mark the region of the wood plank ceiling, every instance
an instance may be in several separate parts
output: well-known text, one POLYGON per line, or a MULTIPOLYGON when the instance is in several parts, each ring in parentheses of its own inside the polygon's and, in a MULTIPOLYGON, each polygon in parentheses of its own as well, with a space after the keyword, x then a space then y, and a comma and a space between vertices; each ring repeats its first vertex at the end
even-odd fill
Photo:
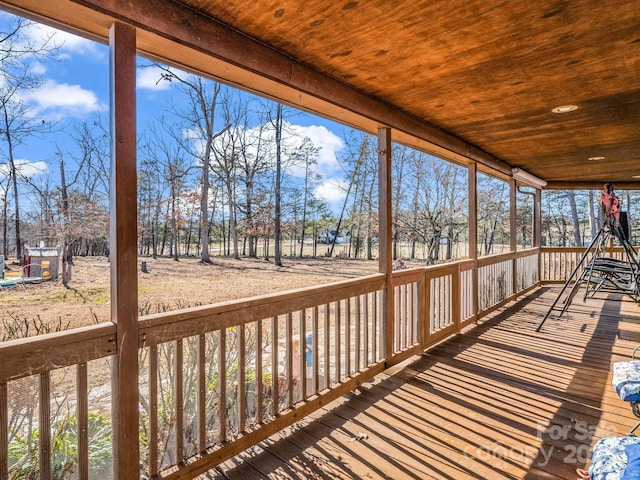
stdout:
MULTIPOLYGON (((427 126, 426 134, 444 149, 453 144, 456 158, 469 152, 469 156, 504 173, 516 165, 548 181, 551 188, 596 187, 609 180, 617 186, 640 187, 640 153, 640 9, 637 1, 547 0, 516 2, 476 0, 423 1, 419 0, 343 0, 332 2, 324 0, 182 0, 178 1, 52 0, 12 0, 13 8, 53 19, 67 27, 103 37, 107 19, 123 18, 144 30, 139 37, 139 48, 149 54, 289 102, 366 129, 372 125, 343 112, 323 108, 326 103, 339 102, 351 112, 343 96, 336 96, 336 84, 387 107, 388 111, 427 126), (298 89, 304 82, 317 84, 320 77, 328 79, 324 103, 295 101, 281 87, 288 83, 298 89), (219 49, 226 49, 226 72, 211 72, 198 56, 215 47, 198 48, 210 26, 219 49), (158 38, 170 38, 172 29, 192 28, 192 39, 179 42, 182 49, 163 47, 158 38), (289 60, 288 71, 275 72, 277 65, 272 67, 272 78, 260 78, 270 67, 256 67, 262 54, 265 63, 274 63, 264 52, 289 60), (256 40, 262 50, 242 51, 242 37, 256 40), (553 107, 576 104, 577 111, 556 115, 553 107), (176 8, 194 13, 193 19, 176 18, 176 8), (248 77, 231 73, 233 68, 247 66, 248 77), (306 67, 304 79, 290 64, 306 67), (231 28, 228 35, 221 35, 220 25, 231 28), (93 10, 107 17, 92 17, 93 10)), ((415 133, 416 129, 406 129, 404 133, 415 133)))

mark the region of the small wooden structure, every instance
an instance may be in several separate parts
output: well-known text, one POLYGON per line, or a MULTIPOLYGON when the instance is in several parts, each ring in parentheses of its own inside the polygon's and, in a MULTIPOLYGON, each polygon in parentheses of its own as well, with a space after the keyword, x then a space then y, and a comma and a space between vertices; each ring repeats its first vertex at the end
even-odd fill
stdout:
POLYGON ((60 247, 32 247, 25 245, 23 259, 22 263, 23 267, 23 276, 30 278, 39 277, 45 280, 57 278, 59 271, 60 247))

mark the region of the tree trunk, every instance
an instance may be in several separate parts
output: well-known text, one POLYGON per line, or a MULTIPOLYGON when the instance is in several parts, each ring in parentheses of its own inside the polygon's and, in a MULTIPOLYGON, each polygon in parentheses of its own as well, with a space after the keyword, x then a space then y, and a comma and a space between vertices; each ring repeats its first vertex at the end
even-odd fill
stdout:
POLYGON ((209 177, 210 159, 211 149, 210 142, 207 142, 203 158, 202 175, 202 191, 200 204, 201 216, 200 234, 202 247, 201 254, 201 262, 204 263, 210 264, 211 262, 209 250, 209 217, 208 213, 209 193, 210 186, 209 177))
POLYGON ((22 254, 22 243, 20 231, 20 220, 19 197, 18 192, 17 171, 13 154, 13 147, 12 138, 9 127, 9 120, 7 111, 5 107, 4 111, 5 121, 5 132, 8 148, 8 158, 10 169, 10 175, 14 194, 15 228, 16 258, 20 261, 22 254))
POLYGON ((171 207, 171 234, 170 253, 174 261, 179 261, 179 256, 178 251, 179 247, 178 236, 178 223, 176 217, 177 213, 176 204, 176 196, 177 194, 174 189, 172 192, 171 207))
POLYGON ((7 218, 8 208, 7 198, 8 192, 8 186, 4 193, 3 204, 3 216, 2 220, 3 238, 3 254, 5 258, 8 258, 8 216, 7 218))
POLYGON ((238 236, 237 225, 235 211, 235 197, 230 177, 226 180, 226 184, 228 199, 229 227, 229 236, 232 243, 233 251, 233 258, 239 261, 240 257, 239 253, 238 236))
POLYGON ((571 212, 571 216, 573 224, 574 241, 576 246, 582 246, 582 242, 578 215, 575 194, 574 190, 570 190, 566 193, 568 198, 571 212))
POLYGON ((282 126, 282 104, 278 103, 277 108, 275 127, 276 153, 276 167, 275 190, 274 235, 275 252, 274 257, 274 263, 278 266, 282 266, 281 237, 281 194, 282 160, 281 156, 282 126))
POLYGON ((257 238, 255 234, 256 231, 253 218, 253 214, 252 210, 253 208, 251 196, 252 194, 252 187, 248 184, 246 189, 247 199, 247 203, 246 207, 247 211, 246 217, 247 233, 249 256, 251 258, 257 258, 257 238))
POLYGON ((63 225, 63 237, 62 260, 62 283, 66 288, 72 279, 72 271, 73 259, 71 247, 71 242, 69 230, 71 226, 71 222, 68 195, 64 165, 64 160, 60 160, 60 173, 63 225))
POLYGON ((591 238, 593 240, 597 234, 599 230, 598 221, 596 217, 595 199, 595 195, 593 190, 588 190, 588 201, 589 219, 589 223, 591 238))

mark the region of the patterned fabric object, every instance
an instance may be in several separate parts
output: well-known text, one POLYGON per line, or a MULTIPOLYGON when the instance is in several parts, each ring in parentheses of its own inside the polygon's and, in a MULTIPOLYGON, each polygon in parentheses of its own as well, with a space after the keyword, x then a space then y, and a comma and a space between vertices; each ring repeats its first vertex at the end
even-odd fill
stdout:
POLYGON ((622 400, 628 402, 640 401, 640 361, 636 360, 637 361, 614 362, 613 365, 613 376, 612 383, 616 391, 622 400))
POLYGON ((593 448, 592 459, 592 463, 589 469, 590 480, 621 480, 628 461, 625 449, 627 445, 636 444, 640 444, 640 437, 628 436, 626 437, 609 437, 600 439, 593 448))

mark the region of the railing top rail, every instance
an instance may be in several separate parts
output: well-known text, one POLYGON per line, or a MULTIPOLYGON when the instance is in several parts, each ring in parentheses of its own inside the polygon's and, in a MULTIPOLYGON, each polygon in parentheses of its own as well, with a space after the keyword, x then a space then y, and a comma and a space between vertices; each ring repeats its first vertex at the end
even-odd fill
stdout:
POLYGON ((177 311, 147 315, 140 318, 141 328, 146 328, 153 324, 170 323, 178 322, 182 320, 203 317, 209 317, 233 311, 250 309, 257 306, 266 307, 271 304, 280 304, 285 301, 297 299, 307 299, 304 303, 307 307, 299 305, 286 311, 293 311, 315 305, 319 296, 328 299, 345 297, 345 288, 356 291, 371 289, 382 288, 385 280, 385 274, 373 274, 366 276, 318 286, 305 287, 278 293, 267 294, 240 299, 221 302, 214 304, 188 308, 177 311))
POLYGON ((77 328, 71 330, 15 340, 0 343, 0 356, 3 360, 0 364, 0 383, 68 366, 80 364, 93 360, 115 354, 117 349, 115 340, 116 328, 114 323, 102 323, 96 325, 77 328))
MULTIPOLYGON (((541 247, 541 253, 582 253, 586 251, 587 245, 582 247, 541 247)), ((624 250, 622 246, 614 246, 612 247, 607 247, 607 250, 611 249, 612 251, 617 252, 623 252, 624 250)))

